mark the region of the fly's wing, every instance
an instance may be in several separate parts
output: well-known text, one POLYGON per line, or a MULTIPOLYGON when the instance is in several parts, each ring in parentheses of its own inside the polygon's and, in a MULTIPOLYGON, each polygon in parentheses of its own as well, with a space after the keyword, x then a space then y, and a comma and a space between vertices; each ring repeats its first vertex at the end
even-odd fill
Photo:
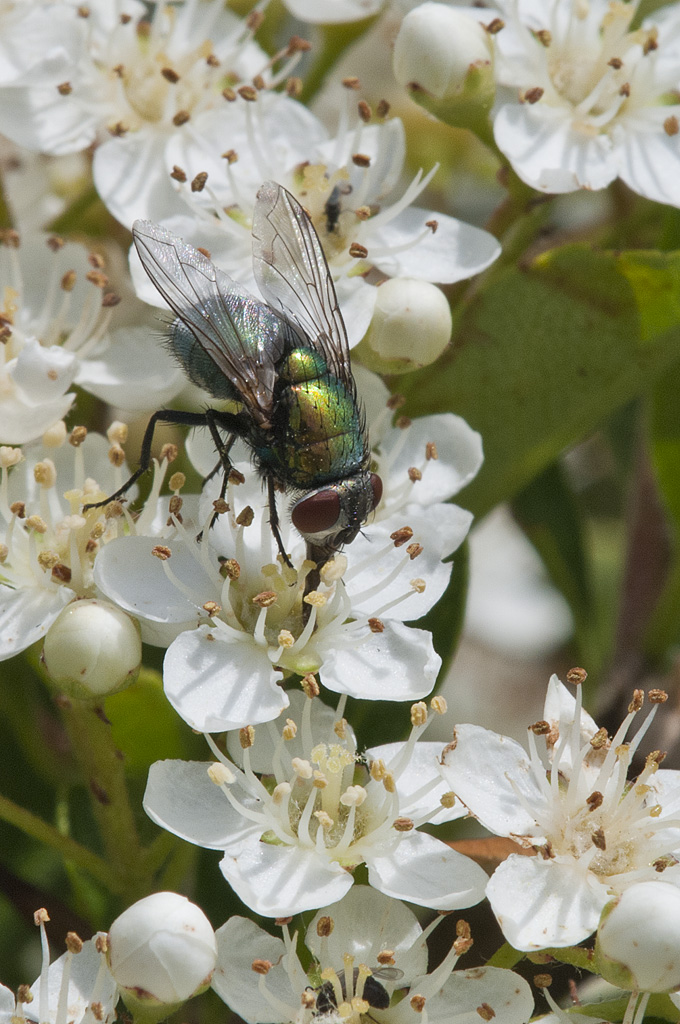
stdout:
POLYGON ((244 402, 258 422, 267 422, 273 407, 273 393, 276 380, 276 364, 283 354, 290 329, 273 310, 255 298, 212 264, 207 257, 164 228, 147 221, 137 220, 133 227, 134 241, 144 269, 169 306, 195 337, 197 342, 215 364, 216 368, 232 382, 244 402))
POLYGON ((260 290, 267 303, 300 328, 307 337, 309 345, 323 355, 330 371, 354 392, 355 386, 351 371, 347 336, 330 271, 317 234, 308 216, 294 197, 276 182, 268 181, 258 191, 253 220, 253 256, 255 276, 260 290))

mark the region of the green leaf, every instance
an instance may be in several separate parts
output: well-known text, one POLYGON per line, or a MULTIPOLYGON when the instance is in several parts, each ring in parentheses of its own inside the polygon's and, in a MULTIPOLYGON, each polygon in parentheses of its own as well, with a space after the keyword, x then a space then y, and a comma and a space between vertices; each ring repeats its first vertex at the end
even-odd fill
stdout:
POLYGON ((453 410, 483 434, 486 464, 461 496, 459 502, 480 517, 501 501, 512 497, 552 463, 565 448, 588 435, 614 411, 644 391, 680 357, 680 254, 639 252, 616 254, 595 251, 586 245, 571 245, 543 254, 527 268, 510 266, 491 278, 459 314, 453 348, 435 364, 400 380, 400 387, 408 399, 407 409, 412 415, 453 410))

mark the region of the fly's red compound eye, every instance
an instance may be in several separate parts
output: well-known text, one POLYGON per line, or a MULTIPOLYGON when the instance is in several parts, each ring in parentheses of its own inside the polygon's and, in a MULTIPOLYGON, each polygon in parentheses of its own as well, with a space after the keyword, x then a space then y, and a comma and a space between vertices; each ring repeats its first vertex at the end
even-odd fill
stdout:
POLYGON ((383 492, 383 486, 381 478, 376 474, 372 472, 370 479, 373 496, 371 509, 375 510, 380 502, 383 492))
POLYGON ((303 535, 321 533, 330 529, 337 523, 341 512, 340 499, 337 491, 326 489, 312 494, 300 500, 294 507, 291 514, 291 518, 294 526, 303 535))

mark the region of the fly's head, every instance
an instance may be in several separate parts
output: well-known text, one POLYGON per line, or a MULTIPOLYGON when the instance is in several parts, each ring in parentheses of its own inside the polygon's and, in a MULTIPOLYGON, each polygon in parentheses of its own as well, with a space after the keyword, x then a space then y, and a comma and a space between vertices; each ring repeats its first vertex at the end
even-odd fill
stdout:
POLYGON ((382 481, 376 474, 363 470, 354 475, 308 492, 295 503, 291 512, 291 518, 294 526, 306 541, 312 557, 317 562, 326 560, 343 546, 352 542, 366 522, 370 514, 379 504, 382 494, 382 481))

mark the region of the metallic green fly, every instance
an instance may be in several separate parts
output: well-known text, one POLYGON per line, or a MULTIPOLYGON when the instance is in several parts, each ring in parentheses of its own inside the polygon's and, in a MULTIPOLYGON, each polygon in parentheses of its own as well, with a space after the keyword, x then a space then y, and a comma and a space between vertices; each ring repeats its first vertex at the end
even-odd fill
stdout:
POLYGON ((223 497, 230 468, 229 452, 236 437, 245 440, 268 491, 271 528, 284 561, 290 564, 280 533, 275 498, 277 488, 295 496, 290 512, 293 524, 307 543, 307 557, 320 568, 342 546, 352 541, 382 497, 382 482, 371 471, 365 419, 351 371, 347 335, 323 249, 308 215, 289 191, 272 181, 264 183, 257 194, 252 227, 254 275, 264 301, 257 299, 211 263, 207 257, 159 225, 138 220, 133 227, 135 245, 146 272, 176 316, 170 328, 169 345, 190 379, 218 400, 238 401, 238 412, 227 412, 210 408, 199 414, 160 409, 152 416, 143 439, 139 469, 110 500, 121 497, 150 464, 153 433, 158 421, 209 427, 224 472, 223 497))

